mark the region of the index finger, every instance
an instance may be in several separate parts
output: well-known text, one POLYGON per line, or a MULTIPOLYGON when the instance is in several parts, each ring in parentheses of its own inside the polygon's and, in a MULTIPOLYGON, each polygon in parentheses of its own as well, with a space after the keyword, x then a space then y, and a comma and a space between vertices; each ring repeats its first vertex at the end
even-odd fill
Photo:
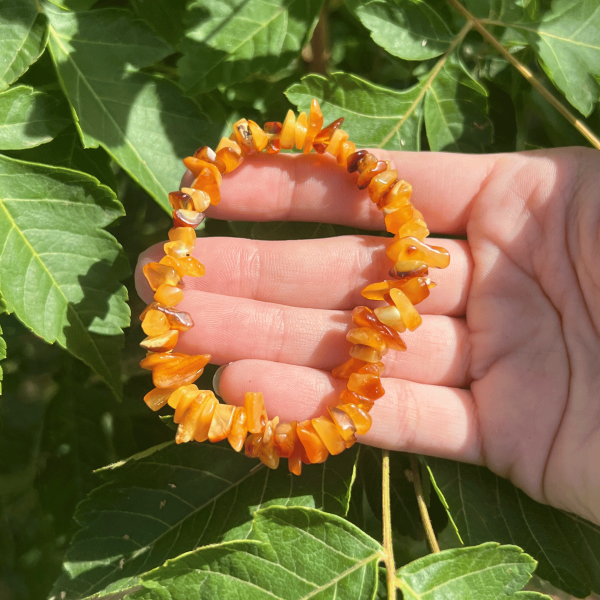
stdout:
MULTIPOLYGON (((271 221, 303 221, 332 223, 374 230, 382 229, 382 216, 373 203, 369 202, 367 190, 359 190, 356 185, 356 176, 339 167, 330 155, 281 154, 274 156, 256 154, 248 157, 238 169, 224 177, 221 189, 222 201, 218 206, 211 206, 207 214, 211 217, 228 220, 271 221)), ((390 160, 398 172, 398 177, 409 182, 413 188, 412 203, 422 213, 432 232, 444 234, 465 234, 471 204, 496 162, 498 155, 473 155, 425 152, 396 152, 373 150, 373 154, 383 160, 390 160)), ((184 187, 192 182, 189 171, 181 182, 184 187)))

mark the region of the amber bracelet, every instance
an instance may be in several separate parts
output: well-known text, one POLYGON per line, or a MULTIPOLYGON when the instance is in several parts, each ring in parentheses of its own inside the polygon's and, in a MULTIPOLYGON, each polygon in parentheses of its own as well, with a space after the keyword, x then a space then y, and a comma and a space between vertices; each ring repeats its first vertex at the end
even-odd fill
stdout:
POLYGON ((216 152, 205 146, 183 161, 194 177, 190 187, 168 194, 173 211, 173 224, 162 260, 144 265, 143 272, 154 293, 154 301, 141 313, 142 327, 147 336, 140 344, 149 353, 140 363, 142 368, 151 370, 155 388, 144 397, 146 404, 155 411, 168 404, 175 409, 174 420, 178 425, 176 443, 228 440, 235 451, 245 448, 246 456, 259 458, 268 468, 277 468, 280 457, 288 458, 289 471, 299 476, 303 464, 321 463, 331 454, 338 454, 355 443, 357 435, 364 435, 371 427, 370 408, 385 394, 380 379, 383 369, 382 357, 390 348, 399 351, 407 349, 398 333, 417 328, 423 320, 413 306, 426 298, 434 285, 427 276, 429 267, 446 268, 450 259, 446 249, 423 243, 429 232, 422 216, 410 203, 412 189, 386 161, 381 161, 365 150, 357 150, 341 127, 343 117, 323 128, 323 116, 317 101, 313 99, 308 117, 304 111, 297 116, 290 109, 283 123, 269 121, 262 130, 254 121, 242 119, 235 123, 233 135, 220 141, 216 152), (204 276, 204 266, 191 256, 196 240, 195 228, 202 222, 208 207, 219 203, 222 176, 236 169, 248 155, 265 150, 270 154, 295 147, 307 154, 312 150, 333 155, 340 167, 358 175, 358 188, 367 190, 371 199, 384 214, 386 230, 395 236, 386 253, 394 264, 390 271, 390 279, 367 286, 361 293, 366 299, 384 301, 387 305, 372 310, 365 306, 356 307, 351 314, 354 326, 345 336, 352 344, 349 360, 332 371, 333 377, 347 379, 347 389, 342 391, 337 405, 328 407, 328 415, 299 422, 285 423, 267 416, 262 392, 246 392, 243 407, 220 403, 211 390, 199 390, 194 384, 211 358, 208 354, 192 356, 174 352, 179 333, 193 328, 191 315, 173 308, 183 299, 184 276, 204 276))

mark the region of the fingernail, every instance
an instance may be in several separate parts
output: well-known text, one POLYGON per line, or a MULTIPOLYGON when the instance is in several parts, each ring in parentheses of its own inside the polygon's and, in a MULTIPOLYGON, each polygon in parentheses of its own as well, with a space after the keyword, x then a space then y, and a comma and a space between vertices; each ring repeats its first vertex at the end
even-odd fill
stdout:
POLYGON ((219 385, 220 383, 221 376, 223 372, 231 363, 229 363, 219 367, 215 372, 213 379, 213 388, 214 392, 217 396, 221 396, 220 389, 219 385))

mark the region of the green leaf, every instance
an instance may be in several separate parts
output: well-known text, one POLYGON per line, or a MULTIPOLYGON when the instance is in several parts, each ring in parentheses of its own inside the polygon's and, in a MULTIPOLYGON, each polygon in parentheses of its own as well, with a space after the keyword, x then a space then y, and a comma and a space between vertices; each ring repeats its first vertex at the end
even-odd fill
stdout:
POLYGON ((284 463, 278 471, 272 471, 234 452, 228 445, 194 444, 179 446, 169 442, 100 471, 107 483, 95 490, 77 511, 76 518, 82 528, 76 535, 66 557, 63 574, 55 584, 54 593, 67 592, 67 598, 82 598, 105 589, 109 591, 122 590, 137 584, 140 575, 160 565, 165 561, 203 545, 249 537, 252 532, 252 515, 258 508, 273 505, 303 506, 323 509, 336 514, 345 514, 348 508, 350 489, 353 481, 356 452, 349 451, 332 463, 306 467, 300 478, 287 474, 284 463))
POLYGON ((251 539, 201 549, 172 561, 143 578, 141 584, 148 588, 133 595, 131 599, 213 600, 217 598, 246 598, 254 600, 280 598, 291 600, 306 598, 334 598, 353 600, 372 599, 377 588, 377 564, 381 557, 381 546, 355 526, 341 518, 308 508, 271 507, 258 511, 254 519, 251 539))
POLYGON ((346 5, 358 18, 365 27, 371 32, 371 36, 376 43, 393 55, 406 60, 424 60, 438 56, 444 53, 452 41, 454 36, 445 21, 431 5, 431 3, 420 0, 405 1, 401 0, 370 0, 366 2, 359 0, 346 0, 346 5))
POLYGON ((191 94, 247 80, 251 76, 275 74, 284 69, 299 55, 314 29, 323 0, 196 0, 188 8, 188 28, 180 46, 183 56, 179 63, 182 86, 191 94))
POLYGON ((469 152, 482 152, 489 148, 493 138, 492 123, 488 117, 487 90, 471 76, 461 61, 451 55, 433 79, 427 89, 424 107, 426 133, 431 150, 436 151, 469 152))
POLYGON ((420 85, 403 91, 397 91, 372 84, 361 78, 345 73, 335 73, 327 78, 317 75, 309 75, 303 78, 301 83, 291 86, 286 92, 287 98, 301 110, 308 110, 312 98, 317 98, 321 105, 326 123, 340 117, 345 117, 344 127, 358 147, 377 147, 392 150, 419 150, 422 119, 422 101, 423 92, 420 85))
POLYGON ((47 20, 44 14, 38 12, 36 0, 6 0, 0 4, 0 47, 0 90, 4 90, 21 76, 41 55, 46 45, 47 39, 47 20))
POLYGON ((122 209, 113 192, 88 175, 65 169, 27 163, 0 156, 0 238, 3 242, 0 252, 0 289, 11 312, 15 312, 21 321, 49 343, 57 342, 94 369, 109 385, 116 395, 120 394, 119 360, 122 343, 121 328, 129 325, 129 310, 125 302, 127 295, 123 286, 118 283, 129 271, 120 246, 112 236, 101 229, 122 214, 122 209))
POLYGON ((447 550, 420 558, 399 569, 397 573, 397 580, 405 600, 440 600, 448 598, 459 598, 463 600, 492 600, 496 598, 522 598, 518 593, 529 580, 536 564, 533 559, 516 546, 502 546, 492 541, 479 546, 447 550))
POLYGON ((84 11, 90 9, 98 0, 48 0, 53 4, 59 7, 63 8, 67 10, 78 11, 84 11))
POLYGON ((138 16, 148 23, 158 35, 174 47, 184 35, 184 25, 183 20, 185 15, 187 14, 186 7, 188 0, 152 0, 152 2, 139 2, 133 3, 133 8, 138 16))
POLYGON ((578 597, 587 597, 591 591, 600 592, 600 527, 574 515, 537 503, 506 480, 495 475, 485 468, 440 459, 426 458, 438 486, 450 507, 450 511, 466 543, 472 545, 491 540, 519 545, 539 562, 537 574, 554 585, 578 597))
POLYGON ((6 150, 30 148, 50 141, 71 122, 70 116, 65 109, 64 100, 55 94, 37 90, 27 86, 16 86, 0 94, 0 150, 6 150))
MULTIPOLYGON (((3 332, 0 326, 0 361, 6 358, 6 344, 5 340, 1 336, 3 332)), ((0 294, 0 315, 6 312, 7 306, 5 301, 0 294)), ((2 367, 0 364, 0 396, 2 393, 2 388, 3 374, 2 367)))
POLYGON ((216 130, 205 121, 196 103, 186 98, 174 83, 135 70, 150 65, 171 53, 172 48, 155 35, 145 23, 133 19, 128 12, 117 9, 105 9, 82 13, 68 13, 46 4, 45 8, 50 20, 50 48, 63 86, 74 111, 85 148, 101 146, 170 213, 166 194, 177 188, 184 170, 181 159, 195 151, 198 146, 205 145, 216 130))

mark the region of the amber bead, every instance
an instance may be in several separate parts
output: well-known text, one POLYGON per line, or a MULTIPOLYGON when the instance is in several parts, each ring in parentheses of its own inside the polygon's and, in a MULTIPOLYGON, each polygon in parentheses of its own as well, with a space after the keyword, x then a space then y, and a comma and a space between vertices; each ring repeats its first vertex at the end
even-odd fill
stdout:
MULTIPOLYGON (((222 175, 218 168, 212 163, 193 157, 186 157, 183 161, 186 167, 193 175, 196 179, 206 168, 210 171, 219 186, 222 182, 222 175)), ((199 190, 203 188, 195 188, 199 190)))
POLYGON ((149 392, 144 396, 144 402, 154 411, 156 411, 163 407, 167 402, 170 395, 174 392, 176 388, 160 389, 155 388, 149 392))
POLYGON ((194 210, 194 203, 191 195, 182 191, 175 191, 168 194, 169 203, 174 210, 182 209, 187 210, 194 210))
POLYGON ((259 449, 262 442, 262 433, 253 433, 249 434, 245 441, 244 446, 246 456, 250 458, 257 458, 259 454, 259 449))
POLYGON ((181 279, 175 269, 167 265, 154 262, 145 264, 143 268, 143 273, 150 286, 153 291, 157 291, 160 286, 164 284, 172 286, 176 286, 180 283, 181 279))
POLYGON ((296 120, 295 113, 290 109, 286 115, 283 124, 280 124, 281 128, 278 135, 280 147, 282 149, 292 149, 295 143, 296 127, 296 120))
POLYGON ((205 275, 205 269, 204 265, 199 262, 196 258, 189 256, 178 258, 180 264, 185 270, 185 275, 193 277, 200 277, 205 275))
POLYGON ((363 366, 358 369, 357 372, 359 374, 370 374, 381 375, 384 370, 384 366, 383 362, 378 362, 376 363, 367 363, 363 366))
POLYGON ((354 392, 346 389, 341 392, 340 396, 340 400, 345 404, 354 404, 368 413, 374 405, 374 401, 369 399, 354 392))
POLYGON ((203 146, 196 151, 194 155, 195 158, 208 162, 216 166, 217 168, 222 174, 226 172, 226 167, 224 163, 217 156, 216 152, 207 146, 203 146))
POLYGON ((206 210, 210 205, 210 197, 207 193, 202 190, 198 190, 190 187, 184 187, 181 191, 187 194, 192 198, 193 206, 193 211, 202 212, 206 210))
POLYGON ((187 355, 179 353, 167 352, 162 353, 150 353, 141 361, 139 366, 144 369, 148 370, 152 370, 156 366, 163 363, 178 359, 179 358, 187 356, 187 355))
POLYGON ((147 306, 143 313, 140 316, 141 320, 149 310, 158 310, 165 314, 171 329, 175 329, 181 331, 187 331, 193 327, 194 323, 190 314, 183 311, 178 311, 171 307, 163 305, 157 302, 154 302, 147 306))
POLYGON ((172 212, 174 226, 180 228, 190 228, 195 229, 202 223, 206 216, 203 213, 195 211, 189 211, 181 209, 172 212))
POLYGON ((351 347, 349 352, 352 357, 366 362, 372 363, 376 363, 380 361, 382 357, 382 353, 373 348, 373 347, 361 344, 356 344, 351 347))
POLYGON ((217 157, 221 159, 219 152, 224 148, 229 148, 233 150, 238 154, 243 155, 243 151, 241 146, 231 137, 227 138, 228 137, 222 137, 216 149, 216 153, 217 157))
POLYGON ((205 398, 202 403, 201 410, 196 422, 196 425, 193 439, 198 442, 203 442, 208 439, 208 435, 215 410, 219 403, 212 391, 206 391, 202 394, 205 394, 205 398))
POLYGON ((415 304, 425 299, 429 294, 428 290, 436 285, 426 276, 428 272, 427 266, 422 263, 424 266, 416 272, 411 273, 411 277, 405 277, 395 280, 385 280, 368 286, 360 292, 366 298, 372 300, 384 300, 389 291, 394 288, 399 288, 408 295, 410 294, 411 302, 415 304))
POLYGON ((180 240, 167 242, 163 246, 164 252, 168 255, 177 258, 181 258, 185 256, 192 251, 193 247, 180 240))
POLYGON ((344 440, 347 449, 355 443, 356 439, 355 434, 357 430, 355 424, 348 414, 337 407, 332 407, 328 407, 328 411, 331 417, 332 421, 336 426, 341 436, 344 440))
POLYGON ((353 404, 342 404, 335 407, 347 414, 355 425, 357 434, 362 435, 366 434, 370 429, 372 422, 372 417, 364 410, 353 404))
POLYGON ((240 166, 244 159, 244 155, 241 148, 237 143, 226 138, 222 138, 221 142, 216 152, 218 159, 222 161, 225 165, 226 169, 225 173, 228 173, 240 166))
POLYGON ((326 152, 330 154, 335 157, 337 157, 340 147, 342 143, 347 141, 350 135, 345 131, 341 129, 336 129, 333 133, 329 142, 326 148, 326 152))
POLYGON ((338 128, 342 125, 344 118, 342 117, 334 121, 317 133, 314 139, 313 143, 313 147, 315 151, 321 154, 325 153, 333 135, 338 128))
POLYGON ((257 433, 261 432, 267 421, 267 414, 264 402, 264 397, 262 393, 258 392, 245 392, 244 405, 247 417, 248 432, 253 433, 257 433))
POLYGON ((385 307, 379 307, 374 309, 374 312, 380 322, 389 327, 399 332, 403 332, 406 330, 406 326, 402 318, 400 311, 394 306, 387 306, 385 307))
POLYGON ((232 405, 222 404, 218 404, 215 409, 208 433, 208 439, 212 442, 216 442, 224 440, 230 435, 233 422, 234 412, 236 407, 232 405))
POLYGON ((314 428, 310 420, 306 420, 297 424, 296 430, 300 442, 304 448, 309 462, 313 464, 325 462, 329 454, 326 446, 314 428))
POLYGON ((388 232, 396 234, 397 239, 404 237, 412 236, 420 239, 424 239, 429 235, 429 231, 424 220, 420 212, 415 209, 411 205, 407 205, 385 216, 385 225, 388 232))
POLYGON ((335 455, 339 454, 346 449, 346 444, 338 429, 331 419, 325 416, 321 416, 311 420, 311 424, 323 442, 326 448, 330 454, 335 455))
POLYGON ((159 261, 159 264, 164 264, 169 266, 173 268, 182 279, 185 275, 185 271, 177 258, 166 255, 159 261))
POLYGON ((401 290, 393 288, 395 289, 390 290, 390 296, 396 306, 402 315, 402 319, 407 328, 412 331, 421 325, 422 321, 421 317, 405 294, 401 290))
POLYGON ((383 396, 385 392, 382 386, 378 375, 352 373, 349 378, 347 385, 348 389, 355 392, 360 395, 373 400, 377 399, 383 396))
POLYGON ((306 136, 307 132, 308 120, 306 113, 301 112, 296 119, 295 132, 295 143, 296 149, 303 150, 306 136))
POLYGON ((401 180, 396 183, 386 195, 382 198, 378 204, 378 208, 381 208, 384 215, 386 215, 404 206, 409 205, 412 192, 412 186, 405 181, 401 180))
POLYGON ((399 261, 390 269, 389 274, 392 277, 396 277, 400 279, 410 279, 416 277, 420 277, 428 274, 428 266, 425 262, 419 261, 399 261))
POLYGON ((347 168, 347 161, 348 157, 355 152, 356 148, 355 144, 348 140, 341 143, 339 147, 338 153, 336 155, 336 160, 337 164, 343 168, 347 168))
POLYGON ((268 421, 262 434, 262 440, 258 448, 258 456, 263 463, 268 467, 275 470, 279 464, 279 456, 275 447, 274 435, 275 429, 279 420, 277 416, 272 420, 268 421))
POLYGON ((265 132, 257 123, 251 120, 248 120, 248 128, 250 132, 251 136, 253 150, 257 152, 262 152, 266 148, 268 140, 267 134, 265 132))
POLYGON ((287 458, 291 456, 295 446, 297 439, 295 428, 296 422, 290 423, 279 423, 275 429, 274 438, 275 447, 280 457, 287 458))
POLYGON ((377 161, 375 165, 369 167, 363 170, 359 176, 357 182, 357 187, 360 189, 364 189, 368 187, 373 177, 387 171, 388 167, 387 163, 384 161, 377 161))
POLYGON ((142 323, 142 328, 145 334, 151 337, 161 335, 167 332, 170 328, 166 316, 161 312, 157 310, 149 310, 146 314, 142 323))
POLYGON ((373 167, 377 164, 378 160, 375 156, 366 150, 363 149, 355 152, 348 156, 347 161, 347 169, 349 173, 357 172, 360 174, 373 167))
POLYGON ((168 234, 169 240, 174 241, 182 241, 186 244, 190 246, 194 246, 196 241, 196 235, 194 229, 187 227, 174 227, 169 230, 168 234))
MULTIPOLYGON (((362 326, 360 327, 349 330, 346 336, 346 339, 353 344, 360 344, 369 346, 381 353, 384 353, 387 349, 386 339, 378 332, 369 326, 362 326)), ((374 361, 366 361, 370 363, 374 361)))
MULTIPOLYGON (((360 306, 353 309, 352 316, 353 322, 360 327, 370 327, 379 333, 385 341, 387 347, 400 351, 406 350, 406 346, 398 334, 397 331, 385 325, 380 321, 372 310, 364 306, 360 306)), ((383 297, 377 299, 383 300, 383 297)))
POLYGON ((397 181, 397 171, 393 169, 389 169, 373 176, 368 186, 368 190, 369 196, 374 203, 378 205, 395 184, 397 181))
POLYGON ((420 303, 428 297, 430 293, 430 289, 435 285, 427 278, 421 277, 417 277, 404 282, 398 287, 407 297, 413 305, 420 303))
MULTIPOLYGON (((199 391, 197 385, 191 384, 193 385, 181 386, 176 388, 172 395, 168 398, 168 405, 174 409, 177 409, 181 400, 188 394, 199 391)), ((189 404, 190 398, 187 398, 182 406, 178 414, 174 419, 176 418, 178 423, 189 404)))
POLYGON ((232 418, 232 425, 228 440, 233 449, 238 453, 242 448, 248 432, 247 423, 247 415, 244 407, 239 406, 235 408, 232 418))
POLYGON ((275 154, 279 153, 281 148, 280 143, 280 135, 282 127, 282 124, 278 122, 267 122, 264 127, 268 138, 268 142, 266 146, 266 150, 268 154, 275 154))
POLYGON ((199 378, 203 372, 204 368, 210 359, 210 354, 196 355, 165 362, 156 366, 153 370, 152 374, 154 386, 162 388, 187 385, 191 384, 199 378))
POLYGON ((154 295, 155 301, 167 306, 174 306, 183 300, 184 296, 183 290, 180 287, 164 284, 159 286, 154 295))
POLYGON ((430 246, 418 239, 413 237, 406 237, 396 240, 386 251, 390 259, 396 262, 405 261, 420 261, 426 263, 429 267, 440 268, 444 268, 448 266, 450 259, 448 251, 442 247, 430 246))
POLYGON ((303 153, 307 154, 311 152, 313 148, 313 143, 317 135, 321 130, 323 126, 323 115, 319 105, 316 99, 312 99, 311 105, 308 117, 307 127, 307 131, 304 142, 303 153))
POLYGON ((233 129, 235 140, 246 153, 251 153, 255 151, 254 144, 251 131, 250 130, 248 122, 246 119, 240 119, 234 124, 233 129))
POLYGON ((333 377, 341 379, 347 379, 350 375, 352 373, 356 372, 358 369, 366 364, 366 362, 353 358, 351 358, 344 363, 333 369, 332 372, 333 377))
MULTIPOLYGON (((303 455, 305 455, 305 451, 303 446, 297 438, 297 433, 296 436, 296 441, 292 452, 288 458, 288 468, 291 473, 299 477, 302 471, 303 455)), ((294 421, 293 428, 294 426, 294 432, 297 432, 297 428, 294 421)), ((304 461, 308 463, 308 460, 304 461)))
POLYGON ((176 330, 170 330, 165 333, 160 335, 145 338, 140 344, 141 347, 148 351, 159 352, 166 352, 173 349, 177 342, 179 332, 176 330))
MULTIPOLYGON (((186 409, 179 419, 179 426, 176 435, 175 440, 177 444, 186 443, 194 439, 194 433, 203 407, 204 399, 200 391, 196 391, 186 397, 186 409)), ((178 403, 178 408, 184 404, 184 398, 178 403)))
POLYGON ((215 205, 219 204, 221 197, 219 187, 219 183, 216 178, 214 172, 208 168, 204 168, 194 180, 191 185, 192 188, 206 192, 209 195, 211 204, 215 205))

